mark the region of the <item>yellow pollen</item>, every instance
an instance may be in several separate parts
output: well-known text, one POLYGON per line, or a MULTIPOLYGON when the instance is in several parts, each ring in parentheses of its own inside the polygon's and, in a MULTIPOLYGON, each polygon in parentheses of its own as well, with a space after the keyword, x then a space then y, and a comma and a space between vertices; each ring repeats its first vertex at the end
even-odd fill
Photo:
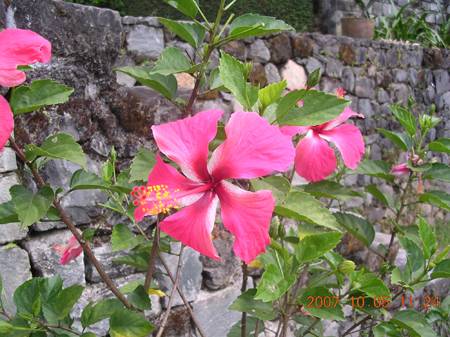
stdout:
POLYGON ((171 192, 167 185, 161 184, 163 185, 153 185, 137 187, 134 188, 131 194, 134 199, 134 203, 137 207, 141 206, 144 213, 148 215, 156 215, 161 213, 165 214, 169 213, 171 209, 179 209, 177 198, 176 200, 175 196, 179 190, 179 188, 171 192))

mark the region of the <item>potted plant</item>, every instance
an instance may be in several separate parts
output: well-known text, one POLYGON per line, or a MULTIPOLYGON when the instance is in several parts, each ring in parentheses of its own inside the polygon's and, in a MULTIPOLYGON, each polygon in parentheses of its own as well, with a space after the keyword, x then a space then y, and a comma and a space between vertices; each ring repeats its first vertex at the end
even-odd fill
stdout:
POLYGON ((374 35, 375 23, 371 17, 369 11, 375 0, 371 0, 367 1, 367 3, 362 0, 354 0, 361 10, 363 17, 345 17, 341 19, 342 35, 348 36, 356 38, 363 38, 372 39, 374 35))

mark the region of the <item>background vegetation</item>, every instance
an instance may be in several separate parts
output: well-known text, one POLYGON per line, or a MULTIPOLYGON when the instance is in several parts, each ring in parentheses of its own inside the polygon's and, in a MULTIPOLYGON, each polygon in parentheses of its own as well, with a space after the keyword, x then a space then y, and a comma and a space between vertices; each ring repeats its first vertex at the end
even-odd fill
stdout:
MULTIPOLYGON (((264 15, 274 16, 290 24, 298 31, 306 31, 311 30, 313 19, 313 0, 285 0, 281 2, 278 0, 238 0, 234 6, 233 11, 236 15, 252 12, 264 15)), ((154 16, 165 17, 173 19, 182 19, 183 15, 176 10, 160 0, 72 0, 72 2, 110 8, 120 11, 122 15, 143 16, 154 16)), ((201 6, 208 18, 214 19, 220 0, 200 0, 201 6)))

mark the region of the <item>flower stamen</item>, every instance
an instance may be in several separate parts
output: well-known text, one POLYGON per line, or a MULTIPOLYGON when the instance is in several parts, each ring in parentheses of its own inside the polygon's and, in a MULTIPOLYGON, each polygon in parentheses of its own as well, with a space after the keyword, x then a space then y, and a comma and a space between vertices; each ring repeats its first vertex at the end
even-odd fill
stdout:
POLYGON ((133 197, 133 204, 138 207, 141 206, 143 211, 146 215, 156 215, 162 213, 167 214, 173 209, 179 209, 180 207, 176 195, 179 190, 170 190, 167 185, 162 184, 160 185, 151 185, 134 187, 130 195, 133 197))

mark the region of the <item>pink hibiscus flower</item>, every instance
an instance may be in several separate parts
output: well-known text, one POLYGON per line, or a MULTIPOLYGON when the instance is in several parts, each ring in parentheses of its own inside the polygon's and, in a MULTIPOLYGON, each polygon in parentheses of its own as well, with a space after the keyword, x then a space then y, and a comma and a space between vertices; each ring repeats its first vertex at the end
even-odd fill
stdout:
POLYGON ((295 165, 295 169, 298 174, 310 182, 316 182, 324 179, 330 175, 335 171, 337 164, 335 153, 328 143, 329 142, 333 143, 341 153, 345 165, 352 169, 356 169, 364 154, 365 150, 365 146, 362 134, 356 126, 349 124, 344 124, 348 119, 355 116, 363 118, 363 116, 353 111, 349 108, 345 108, 342 114, 335 119, 320 125, 304 127, 289 126, 281 127, 281 131, 286 135, 291 137, 297 134, 305 134, 305 136, 298 144, 296 150, 295 165))
POLYGON ((271 191, 266 190, 255 192, 246 191, 230 183, 226 179, 252 179, 270 174, 275 171, 282 172, 288 169, 294 159, 294 149, 290 140, 281 133, 278 127, 270 125, 267 121, 254 112, 234 112, 225 128, 227 138, 213 153, 208 164, 208 145, 215 137, 217 130, 217 124, 223 113, 219 110, 202 111, 195 116, 169 123, 152 127, 153 134, 160 151, 180 166, 181 174, 158 156, 156 165, 150 173, 147 186, 136 187, 132 193, 137 207, 135 211, 135 219, 140 222, 145 216, 166 213, 171 209, 185 207, 169 216, 160 223, 161 230, 188 246, 213 259, 219 258, 211 240, 211 234, 214 224, 217 207, 220 201, 221 213, 224 225, 235 237, 233 249, 236 255, 248 263, 265 250, 270 241, 268 232, 274 206, 274 200, 271 191))
POLYGON ((83 251, 82 247, 77 240, 75 236, 73 236, 67 241, 69 242, 65 245, 56 245, 52 248, 60 255, 60 264, 65 265, 74 260, 79 256, 80 256, 83 251))
POLYGON ((393 175, 397 176, 410 175, 408 174, 412 171, 408 168, 408 163, 401 163, 403 164, 399 164, 392 167, 391 172, 393 175))
MULTIPOLYGON (((48 62, 51 57, 51 43, 36 33, 28 30, 14 29, 7 29, 0 32, 0 86, 9 87, 13 87, 19 85, 25 81, 26 77, 25 72, 16 69, 21 65, 29 65, 38 62, 48 62)), ((1 95, 0 97, 0 151, 2 150, 13 130, 14 124, 13 115, 8 103, 1 95)))

